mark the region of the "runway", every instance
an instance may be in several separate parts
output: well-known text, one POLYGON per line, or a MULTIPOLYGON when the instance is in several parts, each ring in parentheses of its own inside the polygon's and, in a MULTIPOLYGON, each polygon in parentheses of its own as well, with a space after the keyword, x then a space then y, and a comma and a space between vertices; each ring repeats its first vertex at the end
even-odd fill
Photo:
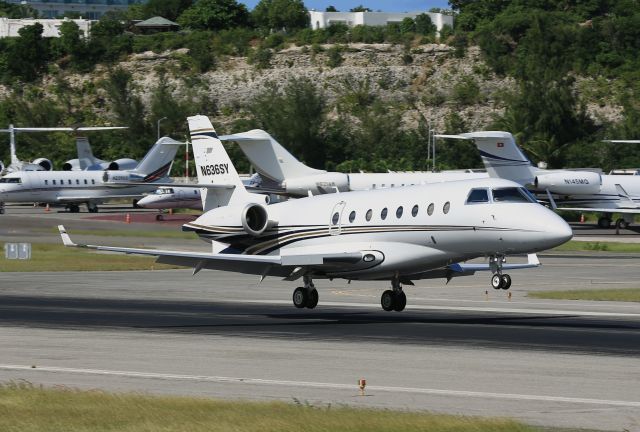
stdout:
POLYGON ((441 281, 419 282, 416 287, 406 287, 409 304, 404 313, 385 313, 378 307, 379 295, 387 284, 318 280, 321 302, 316 310, 297 310, 289 303, 294 284, 270 278, 257 287, 256 278, 217 272, 203 272, 193 278, 188 271, 0 274, 0 381, 25 379, 33 383, 113 390, 269 400, 276 399, 324 406, 337 404, 512 417, 534 424, 613 430, 640 430, 640 305, 597 302, 546 301, 526 298, 526 292, 539 289, 579 287, 634 286, 639 258, 601 260, 556 257, 543 260, 544 268, 513 272, 514 284, 511 302, 503 291, 487 290, 487 277, 455 278, 448 286, 441 281), (366 397, 358 396, 357 382, 361 378, 367 379, 366 397))

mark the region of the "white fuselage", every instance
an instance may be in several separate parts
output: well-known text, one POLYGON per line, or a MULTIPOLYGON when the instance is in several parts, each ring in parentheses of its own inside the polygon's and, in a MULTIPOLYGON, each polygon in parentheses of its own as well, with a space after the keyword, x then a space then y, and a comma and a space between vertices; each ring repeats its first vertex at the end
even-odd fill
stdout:
POLYGON ((640 205, 640 176, 618 175, 601 175, 602 183, 598 192, 591 194, 558 194, 556 201, 557 205, 584 207, 600 209, 606 209, 610 208, 613 212, 617 209, 621 209, 633 207, 640 205), (622 197, 616 187, 616 185, 620 185, 629 196, 631 201, 626 197, 622 197))
POLYGON ((570 227, 556 214, 535 202, 520 186, 512 182, 498 179, 482 179, 397 188, 316 196, 274 204, 267 207, 268 218, 274 224, 259 236, 247 235, 239 218, 245 204, 218 208, 205 213, 195 221, 184 226, 184 230, 195 231, 204 239, 228 244, 228 250, 243 254, 284 256, 295 253, 331 253, 337 251, 369 251, 374 259, 368 264, 362 262, 362 268, 332 273, 328 271, 318 276, 370 279, 388 278, 396 274, 418 279, 421 273, 460 261, 485 256, 536 252, 554 247, 567 241, 572 235, 570 227), (491 193, 497 190, 514 190, 520 198, 513 202, 501 200, 491 193), (487 202, 467 202, 471 191, 478 189, 487 190, 487 202))
POLYGON ((202 209, 201 192, 199 188, 179 186, 173 187, 162 187, 140 199, 137 204, 142 208, 157 209, 172 209, 177 208, 202 209))
POLYGON ((0 202, 21 203, 33 202, 48 203, 99 202, 106 199, 125 196, 130 197, 140 196, 158 188, 151 183, 144 183, 139 186, 121 185, 113 184, 119 181, 132 181, 130 173, 122 171, 22 171, 9 174, 0 179, 0 202))

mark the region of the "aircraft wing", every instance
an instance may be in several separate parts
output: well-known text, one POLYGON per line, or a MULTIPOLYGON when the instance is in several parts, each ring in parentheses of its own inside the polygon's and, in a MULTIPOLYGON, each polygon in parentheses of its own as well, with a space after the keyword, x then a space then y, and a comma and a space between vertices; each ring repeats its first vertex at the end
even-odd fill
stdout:
POLYGON ((556 210, 574 211, 589 212, 612 213, 629 214, 640 214, 640 208, 601 208, 579 207, 557 207, 553 209, 556 210))
MULTIPOLYGON (((487 264, 481 263, 477 264, 469 263, 471 264, 463 263, 456 263, 448 266, 448 269, 454 272, 454 277, 456 272, 463 273, 474 273, 478 271, 492 271, 492 265, 488 263, 487 264)), ((502 270, 509 270, 531 268, 539 267, 541 264, 536 254, 527 254, 528 259, 527 263, 518 263, 508 264, 506 263, 502 264, 502 270)))
POLYGON ((208 253, 184 251, 145 249, 82 244, 77 244, 72 241, 63 226, 59 224, 58 228, 64 245, 68 247, 76 247, 129 254, 155 256, 158 263, 190 267, 194 268, 194 274, 203 269, 221 270, 260 275, 287 276, 294 280, 303 275, 295 270, 311 266, 321 266, 352 265, 362 260, 362 253, 358 252, 332 253, 315 253, 278 256, 280 255, 245 255, 230 253, 208 253))

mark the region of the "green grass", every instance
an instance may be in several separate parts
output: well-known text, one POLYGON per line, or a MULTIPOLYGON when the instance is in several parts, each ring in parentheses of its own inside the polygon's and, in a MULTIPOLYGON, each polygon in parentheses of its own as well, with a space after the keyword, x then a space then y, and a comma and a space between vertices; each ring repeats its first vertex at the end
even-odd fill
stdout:
POLYGON ((613 252, 636 253, 640 253, 640 243, 603 242, 592 242, 570 241, 558 247, 553 249, 553 251, 602 251, 613 252))
MULTIPOLYGON (((104 237, 126 237, 155 238, 184 239, 197 239, 197 236, 193 233, 183 232, 179 226, 172 230, 97 230, 91 230, 73 229, 69 230, 69 234, 73 237, 75 235, 88 235, 104 237)), ((59 232, 57 228, 47 229, 46 232, 58 234, 59 232)))
POLYGON ((0 272, 72 271, 104 271, 127 270, 158 270, 176 268, 172 266, 155 264, 155 258, 120 254, 107 254, 81 248, 70 248, 57 244, 45 244, 33 243, 32 248, 32 255, 31 260, 6 260, 3 254, 0 258, 0 272))
POLYGON ((640 288, 622 288, 618 289, 605 289, 583 290, 551 291, 546 291, 532 292, 528 293, 528 297, 543 299, 572 300, 614 301, 633 302, 640 302, 640 288))
POLYGON ((304 404, 274 402, 262 403, 241 401, 237 402, 181 397, 162 397, 133 394, 114 394, 97 391, 83 391, 67 389, 43 389, 24 384, 8 384, 0 387, 0 429, 4 432, 77 431, 88 432, 112 431, 127 432, 156 431, 215 432, 220 431, 255 432, 378 431, 480 432, 485 431, 526 432, 540 430, 508 419, 482 418, 392 411, 388 410, 370 410, 328 406, 314 407, 304 404))

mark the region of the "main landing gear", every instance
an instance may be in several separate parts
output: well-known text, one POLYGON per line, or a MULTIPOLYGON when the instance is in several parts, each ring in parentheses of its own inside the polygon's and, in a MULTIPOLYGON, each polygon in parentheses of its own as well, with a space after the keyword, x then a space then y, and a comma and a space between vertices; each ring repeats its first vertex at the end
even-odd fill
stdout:
POLYGON ((299 287, 295 289, 292 296, 294 305, 297 308, 305 308, 312 309, 316 307, 318 303, 319 299, 318 291, 316 290, 311 277, 309 276, 304 276, 303 278, 305 286, 303 287, 299 287))
POLYGON ((399 312, 404 310, 407 301, 406 296, 398 279, 394 278, 392 281, 392 290, 388 290, 384 291, 381 297, 381 305, 384 311, 395 311, 399 312))
POLYGON ((492 256, 490 259, 490 265, 493 275, 491 278, 491 287, 497 290, 500 289, 507 290, 511 287, 512 281, 510 275, 502 273, 502 265, 506 260, 504 256, 492 256))

